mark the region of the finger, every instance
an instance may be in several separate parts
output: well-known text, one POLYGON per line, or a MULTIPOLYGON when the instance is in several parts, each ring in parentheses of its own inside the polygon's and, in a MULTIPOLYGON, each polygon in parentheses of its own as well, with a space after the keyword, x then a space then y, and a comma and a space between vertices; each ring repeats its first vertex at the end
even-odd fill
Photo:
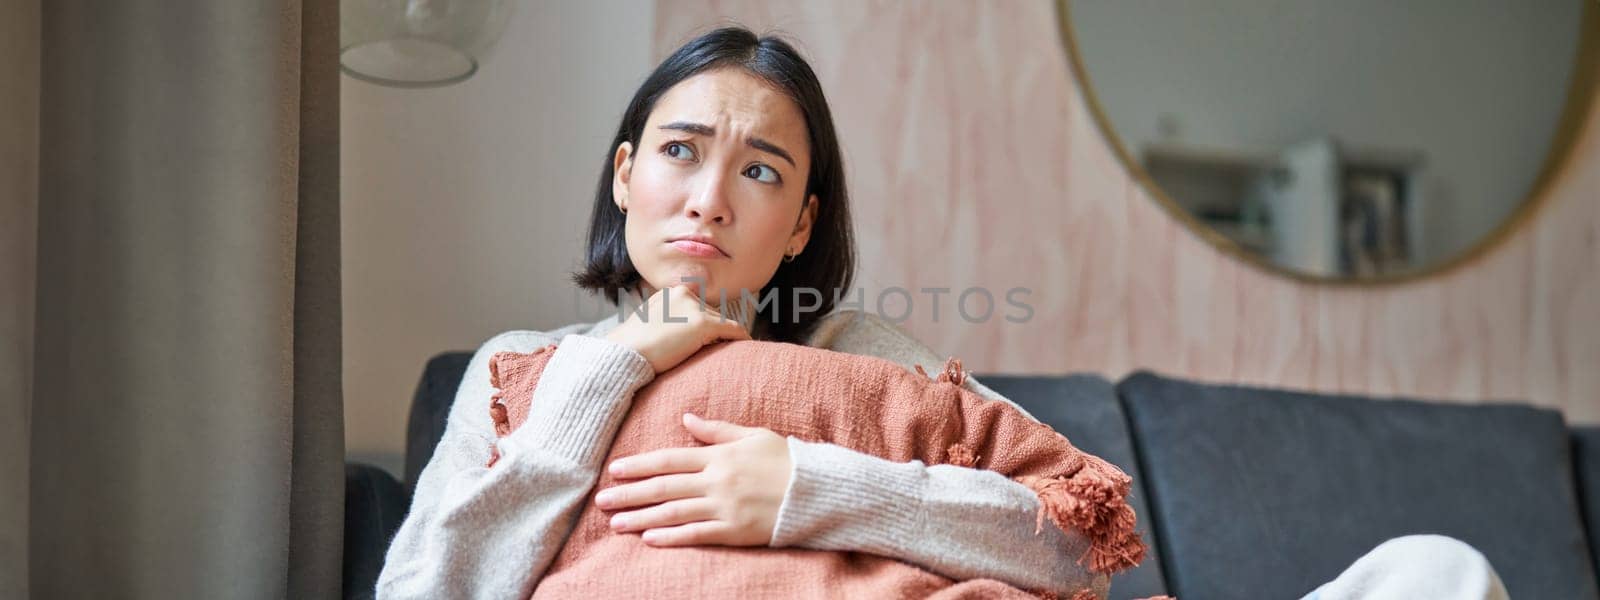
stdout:
POLYGON ((610 521, 611 530, 618 532, 640 531, 656 528, 669 527, 711 519, 716 516, 716 502, 706 498, 691 498, 671 501, 642 509, 613 515, 610 521))
POLYGON ((668 293, 675 296, 684 297, 694 297, 696 296, 694 288, 688 283, 682 282, 672 285, 667 288, 668 293))
POLYGON ((597 493, 595 500, 596 506, 607 510, 643 506, 683 498, 704 496, 708 487, 698 473, 691 474, 685 473, 658 476, 634 483, 613 486, 597 493))
POLYGON ((673 293, 672 301, 676 302, 681 301, 688 301, 685 305, 690 305, 703 306, 703 302, 699 293, 696 287, 688 283, 681 283, 672 287, 673 293))
POLYGON ((632 479, 672 473, 691 473, 701 471, 709 461, 709 457, 703 447, 681 447, 655 450, 612 461, 607 471, 614 477, 632 479))
POLYGON ((717 444, 735 441, 759 432, 759 428, 741 426, 725 421, 704 419, 691 413, 685 413, 683 417, 684 424, 693 437, 701 441, 713 444, 717 444))
POLYGON ((657 293, 664 294, 657 306, 661 311, 663 316, 669 317, 676 321, 686 317, 693 318, 697 312, 704 312, 705 304, 687 284, 677 284, 657 293))
POLYGON ((714 320, 708 320, 706 330, 709 336, 708 342, 718 340, 747 340, 751 339, 750 333, 742 322, 731 320, 714 320))
POLYGON ((680 546, 724 544, 734 531, 731 525, 723 521, 706 520, 671 527, 650 529, 642 534, 643 541, 652 546, 680 546))

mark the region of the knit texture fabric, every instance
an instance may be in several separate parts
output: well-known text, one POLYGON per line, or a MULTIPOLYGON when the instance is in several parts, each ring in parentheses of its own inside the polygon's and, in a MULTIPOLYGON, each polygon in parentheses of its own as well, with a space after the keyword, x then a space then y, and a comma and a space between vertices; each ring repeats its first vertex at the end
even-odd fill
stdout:
MULTIPOLYGON (((678 424, 684 412, 748 426, 766 427, 783 436, 834 444, 891 461, 945 464, 991 470, 1032 488, 1041 503, 1034 534, 1050 524, 1088 539, 1088 550, 1077 560, 1089 570, 1076 596, 1093 597, 1091 576, 1132 568, 1146 551, 1134 528, 1136 518, 1126 500, 1132 480, 1118 468, 1076 448, 1063 436, 1004 402, 989 400, 961 387, 966 376, 955 359, 933 380, 885 360, 790 344, 743 340, 711 345, 639 390, 610 448, 607 461, 661 448, 700 445, 678 424)), ((735 597, 893 597, 973 598, 1054 596, 1042 590, 1021 590, 994 579, 953 580, 900 561, 859 552, 705 546, 660 549, 646 545, 637 534, 619 535, 608 529, 610 513, 594 506, 593 493, 617 483, 605 472, 589 493, 575 528, 535 590, 534 597, 607 597, 642 596, 664 598, 735 597)), ((530 353, 500 352, 490 359, 491 385, 499 390, 487 406, 498 436, 508 436, 526 422, 540 374, 554 353, 548 346, 530 353)))

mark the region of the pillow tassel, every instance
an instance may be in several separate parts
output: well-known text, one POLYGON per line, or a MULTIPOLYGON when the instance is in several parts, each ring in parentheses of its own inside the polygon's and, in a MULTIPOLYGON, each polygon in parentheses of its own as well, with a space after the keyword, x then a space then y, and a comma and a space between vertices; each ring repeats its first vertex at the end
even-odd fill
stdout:
POLYGON ((1108 574, 1132 568, 1142 560, 1147 548, 1135 530, 1136 514, 1124 500, 1131 486, 1131 478, 1115 467, 1092 455, 1085 455, 1086 460, 1081 468, 1064 477, 1025 477, 1018 480, 1036 492, 1041 504, 1035 534, 1041 533, 1046 517, 1063 530, 1073 529, 1082 532, 1091 542, 1090 549, 1081 560, 1092 572, 1108 574))

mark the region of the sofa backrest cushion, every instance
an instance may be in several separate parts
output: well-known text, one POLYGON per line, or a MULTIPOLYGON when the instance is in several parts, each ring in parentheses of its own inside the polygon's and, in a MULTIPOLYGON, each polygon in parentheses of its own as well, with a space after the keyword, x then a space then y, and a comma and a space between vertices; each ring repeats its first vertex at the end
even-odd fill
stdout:
POLYGON ((1597 549, 1596 528, 1600 526, 1600 427, 1585 426, 1571 428, 1572 454, 1574 463, 1575 477, 1587 532, 1589 533, 1590 555, 1596 559, 1596 569, 1600 571, 1600 548, 1597 549))
POLYGON ((1380 542, 1404 534, 1433 533, 1455 537, 1479 549, 1499 573, 1513 598, 1596 598, 1597 591, 1572 474, 1567 430, 1558 412, 1526 406, 1493 404, 1466 405, 1323 395, 1190 382, 1138 372, 1116 386, 1129 419, 1155 521, 1168 586, 1178 598, 1296 598, 1331 579, 1380 542))

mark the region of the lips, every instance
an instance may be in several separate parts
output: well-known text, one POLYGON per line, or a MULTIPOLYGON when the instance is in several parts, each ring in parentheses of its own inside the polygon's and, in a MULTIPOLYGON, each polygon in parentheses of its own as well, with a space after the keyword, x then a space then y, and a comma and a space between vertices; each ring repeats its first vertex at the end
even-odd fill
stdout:
POLYGON ((712 237, 701 235, 687 235, 673 238, 668 241, 669 245, 679 251, 692 256, 707 258, 730 257, 712 237))

